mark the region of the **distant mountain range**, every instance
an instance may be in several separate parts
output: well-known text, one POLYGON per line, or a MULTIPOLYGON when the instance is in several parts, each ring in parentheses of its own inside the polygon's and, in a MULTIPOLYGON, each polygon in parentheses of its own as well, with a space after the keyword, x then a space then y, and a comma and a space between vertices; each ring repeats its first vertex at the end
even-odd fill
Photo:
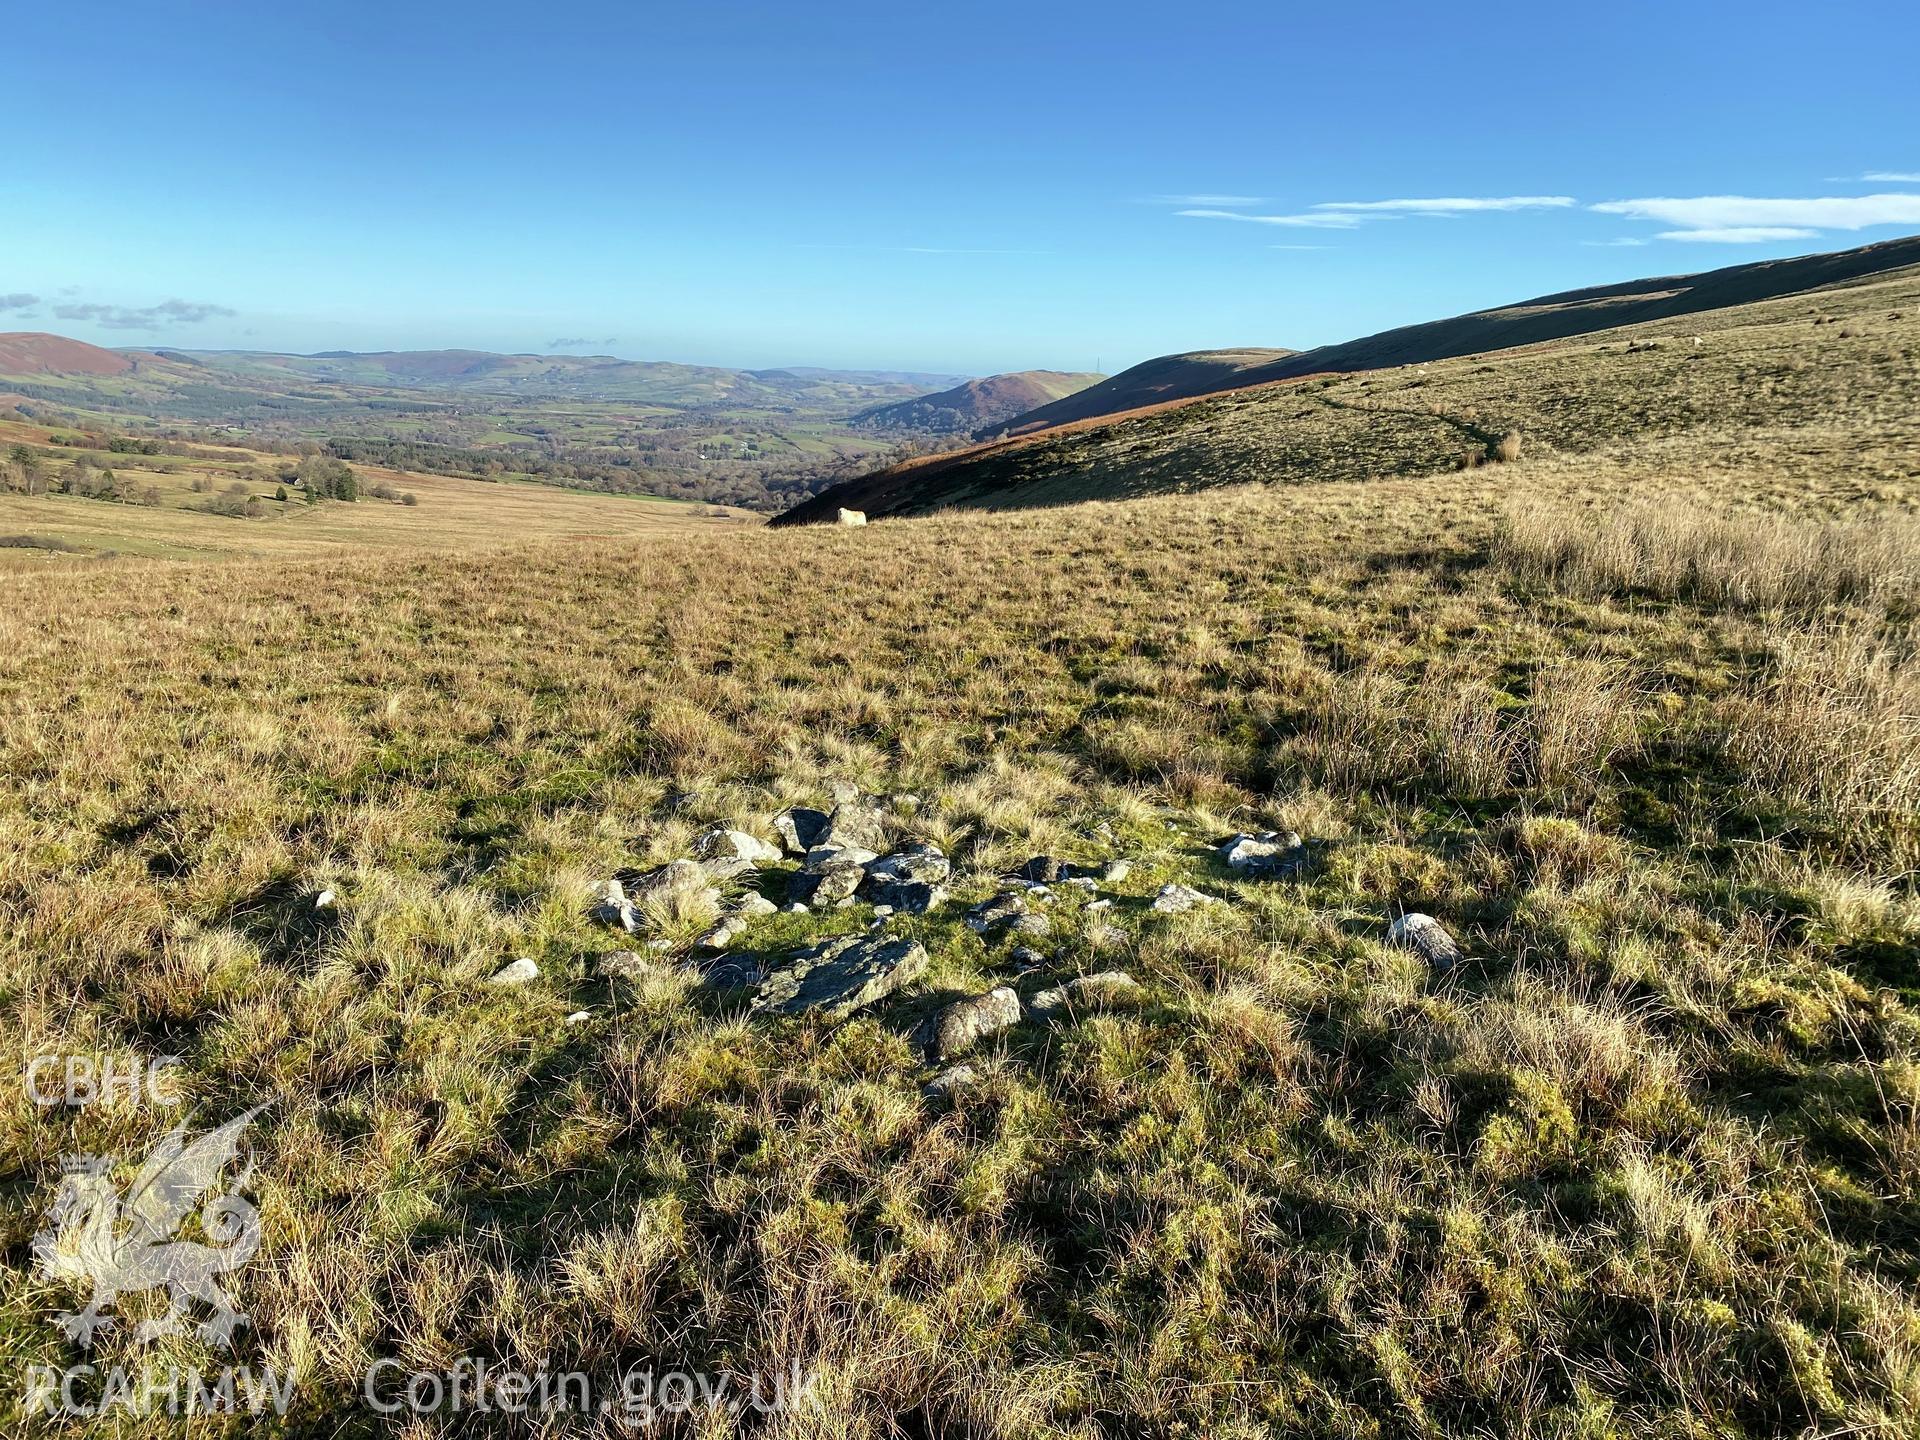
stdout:
POLYGON ((0 377, 138 377, 150 384, 115 388, 135 411, 164 416, 166 392, 188 386, 198 395, 209 384, 226 384, 247 392, 313 391, 315 386, 337 386, 352 390, 454 391, 524 398, 569 398, 616 401, 667 407, 848 413, 952 385, 959 377, 948 374, 828 370, 809 368, 751 370, 628 360, 607 356, 508 354, 468 350, 292 353, 165 348, 106 349, 55 335, 17 332, 0 336, 0 377))
MULTIPOLYGON (((1164 357, 1011 420, 1002 439, 938 456, 916 458, 827 489, 776 519, 775 525, 829 522, 842 506, 882 518, 960 507, 1010 508, 1196 489, 1248 480, 1287 482, 1428 473, 1486 454, 1504 430, 1516 429, 1568 452, 1696 427, 1759 405, 1779 423, 1807 423, 1752 377, 1784 372, 1793 385, 1821 365, 1864 374, 1884 358, 1853 330, 1823 327, 1814 312, 1881 306, 1874 323, 1910 333, 1920 282, 1920 236, 1845 251, 1574 290, 1299 353, 1234 351, 1164 357), (1715 331, 1739 331, 1739 343, 1714 341, 1715 331)), ((1899 387, 1876 373, 1870 383, 1890 393, 1899 387)))
POLYGON ((1099 374, 1039 370, 1001 374, 967 381, 946 390, 871 408, 854 416, 851 423, 861 428, 942 435, 975 435, 998 428, 1011 418, 1057 402, 1105 379, 1099 374))

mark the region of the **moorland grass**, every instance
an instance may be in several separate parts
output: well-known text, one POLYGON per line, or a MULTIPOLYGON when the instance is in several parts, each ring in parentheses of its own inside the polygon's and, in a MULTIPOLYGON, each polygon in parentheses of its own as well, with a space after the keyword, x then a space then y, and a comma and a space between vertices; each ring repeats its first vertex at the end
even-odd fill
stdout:
MULTIPOLYGON (((0 582, 0 988, 13 1052, 181 1053, 191 1107, 207 1123, 271 1099, 253 1134, 265 1245, 235 1280, 251 1354, 302 1373, 289 1433, 525 1433, 502 1416, 374 1423, 356 1399, 370 1361, 440 1370, 462 1356, 609 1376, 640 1363, 750 1376, 800 1363, 815 1382, 804 1408, 763 1422, 707 1415, 687 1433, 822 1436, 1903 1434, 1920 1425, 1920 996, 1915 674, 1907 586, 1859 557, 1899 553, 1913 508, 1845 461, 1803 471, 1777 435, 1707 429, 1568 456, 1533 438, 1515 463, 1424 478, 1270 488, 873 526, 188 567, 103 563, 0 582), (751 828, 839 781, 889 796, 902 832, 938 841, 960 865, 952 908, 892 923, 932 952, 924 981, 844 1026, 766 1021, 681 977, 598 979, 594 959, 633 942, 587 918, 595 880, 679 855, 708 822, 751 828), (1137 1004, 1009 1031, 974 1058, 979 1084, 939 1100, 909 1033, 943 997, 1120 967, 1142 982, 1137 1004), (1045 968, 1028 977, 954 916, 1036 852, 1136 862, 1111 911, 1061 891, 1045 968), (1223 832, 1296 827, 1316 859, 1297 882, 1234 880, 1208 853, 1223 832), (1383 943, 1388 919, 1411 908, 1438 915, 1469 955, 1446 975, 1383 943), (1145 900, 1177 878, 1232 902, 1162 917, 1145 900), (481 983, 515 955, 543 970, 520 990, 481 983)), ((81 1297, 32 1275, 27 1248, 66 1152, 138 1154, 173 1118, 129 1104, 39 1113, 12 1089, 0 1111, 7 1272, 0 1367, 73 1361, 48 1316, 81 1297)), ((866 908, 757 921, 738 948, 760 956, 867 923, 866 908)), ((190 1336, 147 1356, 211 1362, 190 1336)), ((552 1433, 616 1433, 581 1416, 552 1433)))

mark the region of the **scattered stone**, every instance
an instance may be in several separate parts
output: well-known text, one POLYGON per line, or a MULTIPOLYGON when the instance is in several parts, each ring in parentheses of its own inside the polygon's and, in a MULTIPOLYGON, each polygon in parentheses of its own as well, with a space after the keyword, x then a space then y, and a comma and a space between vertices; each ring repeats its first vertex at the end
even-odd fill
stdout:
POLYGON ((1388 930, 1388 942, 1417 954, 1435 973, 1445 973, 1459 961, 1462 953, 1458 944, 1440 922, 1426 914, 1414 912, 1406 914, 1393 921, 1388 930))
POLYGON ((791 901, 780 907, 780 913, 787 914, 805 914, 810 913, 810 907, 805 903, 797 901, 791 901))
POLYGON ((1034 1013, 1044 1018, 1051 1018, 1070 1011, 1102 1010, 1138 998, 1143 990, 1127 972, 1115 970, 1086 975, 1034 994, 1028 1003, 1034 1013))
POLYGON ((666 977, 672 972, 654 959, 631 950, 619 950, 601 957, 596 966, 597 973, 604 978, 616 978, 638 983, 649 979, 666 977))
POLYGON ((947 890, 936 884, 913 882, 883 884, 872 890, 870 897, 875 903, 876 912, 886 910, 915 915, 924 914, 949 899, 947 890))
POLYGON ((1095 893, 1098 889, 1098 882, 1093 878, 1082 876, 1076 876, 1061 882, 1063 886, 1079 890, 1088 893, 1095 893))
POLYGON ((1239 833, 1219 845, 1219 853, 1223 863, 1235 873, 1251 877, 1280 878, 1296 875, 1305 868, 1308 858, 1304 844, 1297 833, 1276 831, 1257 834, 1239 833))
POLYGON ((1102 912, 1113 908, 1114 902, 1111 898, 1102 898, 1091 901, 1085 908, 1088 912, 1093 913, 1102 912))
POLYGON ((937 1060, 949 1059, 972 1050, 982 1039, 1018 1023, 1023 1015, 1020 999, 1010 987, 1000 986, 981 995, 951 1003, 933 1016, 923 1030, 923 1043, 929 1058, 937 1060))
POLYGON ((1101 869, 1099 878, 1108 883, 1122 883, 1131 875, 1132 863, 1124 859, 1116 859, 1106 863, 1101 869))
POLYGON ((949 1096, 955 1091, 978 1083, 980 1076, 971 1064, 961 1063, 948 1068, 928 1081, 924 1087, 924 1093, 930 1098, 939 1098, 949 1096))
POLYGON ((1183 884, 1169 882, 1159 889, 1150 907, 1156 913, 1175 914, 1189 911, 1200 905, 1217 903, 1213 897, 1183 884))
POLYGON ((829 818, 825 812, 803 807, 793 807, 774 817, 773 825, 788 854, 803 855, 816 844, 826 829, 829 818))
POLYGON ((1008 959, 1018 971, 1025 972, 1041 968, 1048 963, 1048 957, 1042 952, 1029 946, 1017 946, 1009 954, 1008 959))
POLYGON ((571 1013, 565 1017, 565 1024, 570 1027, 589 1022, 592 1017, 590 1011, 580 1010, 571 1013))
POLYGON ((887 996, 918 977, 929 963, 926 950, 911 940, 856 936, 834 938, 799 953, 769 976, 754 1003, 755 1010, 781 1015, 818 1013, 830 1019, 841 1019, 887 996))
POLYGON ((631 935, 638 929, 638 918, 620 880, 611 877, 595 888, 595 903, 589 908, 589 917, 598 923, 618 926, 631 935))
POLYGON ((895 883, 937 883, 948 879, 952 870, 951 863, 939 848, 930 844, 922 843, 900 849, 871 862, 866 867, 870 882, 876 886, 895 883))
POLYGON ((714 951, 726 951, 745 927, 736 920, 730 917, 720 921, 700 936, 696 942, 698 947, 714 951))
POLYGON ((867 517, 864 512, 843 508, 838 508, 836 524, 842 527, 865 527, 868 522, 867 517))
POLYGON ((336 908, 337 898, 334 890, 330 888, 322 890, 314 899, 312 908, 316 911, 326 911, 336 908))
POLYGON ((696 861, 681 859, 645 873, 625 884, 626 899, 636 907, 668 900, 672 897, 683 896, 689 901, 702 900, 715 907, 719 905, 721 897, 708 867, 696 861))
POLYGON ((1036 856, 1007 874, 1006 878, 1022 880, 1035 884, 1050 884, 1068 877, 1072 872, 1071 867, 1051 856, 1036 856))
POLYGON ((775 903, 757 892, 748 892, 739 901, 735 907, 735 913, 744 918, 760 917, 776 913, 778 908, 775 903))
POLYGON ((768 863, 781 859, 781 850, 744 831, 715 826, 701 835, 694 841, 693 854, 703 861, 726 860, 741 860, 753 865, 768 863))
POLYGON ((815 861, 820 851, 810 852, 807 865, 793 874, 789 883, 789 901, 821 906, 852 900, 865 877, 864 863, 859 857, 860 852, 837 852, 815 861))
POLYGON ((873 907, 873 914, 878 919, 883 919, 895 913, 894 908, 890 905, 880 904, 873 907))
POLYGON ((844 846, 823 843, 812 848, 803 859, 802 870, 819 871, 836 864, 850 863, 858 866, 863 870, 878 858, 874 851, 858 846, 844 846))
POLYGON ((509 963, 493 974, 487 984, 509 986, 524 984, 537 978, 540 972, 536 963, 531 958, 521 957, 509 963))
POLYGON ((825 829, 815 840, 815 846, 851 847, 869 852, 868 859, 887 851, 889 844, 883 817, 871 803, 856 796, 839 802, 829 816, 825 829))
POLYGON ((1033 937, 1045 936, 1052 931, 1047 917, 1030 912, 1027 905, 1027 897, 1017 892, 1004 892, 975 906, 963 916, 964 923, 981 935, 991 937, 997 933, 1007 933, 1033 937))

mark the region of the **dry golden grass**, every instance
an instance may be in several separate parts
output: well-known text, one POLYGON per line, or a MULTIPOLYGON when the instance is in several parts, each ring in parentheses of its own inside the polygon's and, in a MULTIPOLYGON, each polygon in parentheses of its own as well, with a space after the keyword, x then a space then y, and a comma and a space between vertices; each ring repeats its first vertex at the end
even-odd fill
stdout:
MULTIPOLYGON (((98 561, 0 580, 0 1013, 13 1053, 182 1053, 188 1099, 207 1121, 273 1099, 254 1135, 266 1244, 234 1285, 253 1322, 247 1354, 301 1371, 291 1433, 526 1434, 526 1420, 378 1422, 355 1399, 375 1358, 439 1369, 462 1357, 612 1378, 631 1365, 814 1376, 810 1407, 760 1424, 711 1414, 684 1433, 834 1436, 1907 1434, 1920 1425, 1920 1117, 1915 678, 1908 593, 1835 535, 1897 553, 1906 501, 1877 494, 1905 452, 1856 443, 1815 466, 1771 432, 1714 426, 1662 440, 1522 458, 1447 476, 1272 488, 823 530, 580 540, 440 556, 387 547, 205 566, 98 561), (1136 862, 1108 912, 1061 892, 1043 969, 1029 977, 945 911, 895 924, 934 957, 912 991, 839 1027, 750 1017, 741 994, 598 977, 596 958, 635 942, 586 918, 593 880, 674 857, 711 821, 754 827, 839 780, 893 796, 900 827, 954 854, 958 909, 1031 853, 1136 862), (927 1098, 912 1029, 943 997, 1118 968, 1141 981, 1140 1003, 1009 1031, 974 1059, 981 1081, 951 1101, 927 1098), (1298 882, 1234 880, 1206 849, 1227 829, 1297 826, 1317 857, 1298 882), (1410 908, 1438 915, 1468 953, 1447 975, 1384 943, 1387 920, 1410 908), (1230 902, 1167 918, 1145 903, 1166 880, 1199 884, 1230 902), (521 954, 543 973, 514 991, 481 982, 521 954)), ((77 1297, 31 1275, 25 1251, 65 1152, 138 1154, 171 1120, 138 1105, 40 1113, 9 1092, 0 1120, 7 1246, 0 1365, 72 1362, 47 1314, 77 1297)), ((868 919, 855 910, 758 920, 739 949, 761 957, 868 919)), ((604 1417, 578 1416, 550 1433, 618 1434, 604 1417)), ((159 1358, 211 1363, 191 1337, 159 1358)))
MULTIPOLYGON (((363 499, 306 506, 295 490, 286 502, 274 500, 276 485, 269 478, 286 459, 231 446, 216 460, 88 452, 92 462, 160 492, 160 506, 114 503, 71 495, 0 493, 0 535, 53 543, 51 549, 0 547, 0 569, 39 573, 105 554, 169 560, 254 559, 279 561, 387 550, 412 553, 493 548, 533 541, 694 533, 720 526, 758 525, 761 518, 744 511, 644 497, 571 492, 536 484, 494 483, 356 465, 363 499), (238 476, 246 476, 265 513, 255 519, 207 513, 205 505, 238 476), (364 494, 380 484, 417 497, 412 507, 364 494)), ((14 422, 0 422, 0 454, 18 441, 44 448, 48 431, 14 422)), ((44 461, 47 482, 57 482, 71 461, 44 461)))

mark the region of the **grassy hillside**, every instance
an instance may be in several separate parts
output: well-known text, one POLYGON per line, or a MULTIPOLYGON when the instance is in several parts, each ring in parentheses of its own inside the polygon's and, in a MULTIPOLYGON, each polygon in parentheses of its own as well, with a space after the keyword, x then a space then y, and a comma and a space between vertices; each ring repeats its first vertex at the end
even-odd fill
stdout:
MULTIPOLYGON (((1836 252, 1738 265, 1711 272, 1627 281, 1556 294, 1457 317, 1401 327, 1360 339, 1301 352, 1273 352, 1270 360, 1231 364, 1218 373, 1193 366, 1196 356, 1164 356, 1113 378, 1107 386, 1015 418, 1007 428, 1012 435, 1119 413, 1150 404, 1303 376, 1413 365, 1584 335, 1652 321, 1673 320, 1852 281, 1920 264, 1920 237, 1909 237, 1836 252)), ((1261 352, 1212 352, 1257 355, 1261 352)))
POLYGON ((1911 443, 1920 400, 1920 265, 1818 291, 1491 353, 1379 371, 1307 377, 1078 425, 896 467, 831 489, 782 518, 783 524, 829 520, 841 505, 877 515, 924 513, 951 506, 1008 508, 1201 489, 1247 481, 1290 484, 1444 472, 1491 456, 1504 436, 1517 433, 1526 453, 1581 454, 1624 443, 1704 442, 1717 435, 1737 447, 1756 429, 1781 448, 1851 446, 1882 456, 1882 477, 1891 485, 1912 483, 1911 443))
MULTIPOLYGON (((745 1378, 803 1369, 805 1402, 766 1421, 714 1412, 666 1433, 832 1437, 1900 1435, 1920 1427, 1920 686, 1912 333, 1905 280, 1823 295, 1630 353, 1618 342, 1216 402, 1158 417, 1212 483, 1264 471, 1310 420, 1323 482, 823 529, 595 540, 452 555, 376 550, 197 567, 102 561, 0 580, 0 1018, 11 1054, 182 1055, 181 1087, 200 1125, 272 1103, 249 1130, 264 1244, 227 1282, 250 1318, 238 1358, 300 1373, 288 1434, 525 1434, 534 1422, 497 1413, 413 1424, 368 1415, 360 1386, 376 1359, 437 1373, 462 1357, 613 1382, 635 1365, 745 1378), (651 907, 632 938, 589 913, 601 880, 680 857, 714 821, 771 837, 783 805, 829 802, 837 784, 877 794, 893 839, 937 843, 955 862, 951 898, 921 917, 855 905, 751 919, 730 952, 744 969, 871 923, 928 951, 923 976, 845 1022, 770 1018, 693 944, 711 902, 651 907), (1004 984, 1023 996, 1109 970, 1129 975, 991 1036, 937 1094, 917 1027, 948 1001, 1004 984), (1132 870, 1030 899, 1046 934, 982 938, 961 917, 1033 855, 1132 870), (1282 879, 1235 875, 1215 847, 1229 831, 1295 829, 1308 863, 1282 879), (1437 464, 1508 422, 1523 403, 1530 440, 1511 464, 1376 480, 1328 478, 1437 464), (1403 912, 1432 915, 1465 951, 1444 967, 1387 941, 1403 912), (1152 904, 1168 883, 1215 897, 1174 914, 1152 904), (515 956, 539 971, 517 987, 486 982, 515 956)), ((86 1296, 29 1268, 65 1153, 143 1154, 175 1117, 133 1104, 39 1111, 13 1086, 0 1107, 0 1358, 12 1371, 79 1358, 47 1317, 86 1296)), ((1112 494, 1165 475, 1152 428, 1099 439, 1112 494)), ((220 1363, 190 1332, 135 1363, 220 1363)), ((627 1434, 599 1412, 547 1424, 553 1434, 627 1434)), ((732 884, 785 896, 790 860, 732 884)), ((124 1324, 89 1359, 133 1358, 124 1324)), ((274 1433, 209 1417, 195 1435, 274 1433)))
POLYGON ((175 447, 188 453, 126 454, 58 444, 59 431, 0 418, 0 459, 21 444, 34 454, 39 477, 35 494, 0 491, 0 570, 43 572, 109 555, 171 560, 252 559, 290 560, 373 549, 418 552, 496 547, 541 538, 574 540, 708 530, 720 524, 759 524, 751 512, 636 496, 582 494, 504 480, 489 482, 364 465, 356 467, 361 500, 307 505, 299 491, 276 478, 292 463, 287 457, 232 445, 175 447), (96 476, 111 470, 130 496, 124 503, 58 492, 81 462, 96 476), (256 514, 216 514, 237 487, 256 514))
POLYGON ((968 381, 947 390, 872 408, 855 415, 853 424, 868 428, 939 435, 970 435, 980 430, 997 428, 1010 418, 1080 391, 1105 379, 1101 375, 1050 371, 1029 371, 997 375, 968 381))

